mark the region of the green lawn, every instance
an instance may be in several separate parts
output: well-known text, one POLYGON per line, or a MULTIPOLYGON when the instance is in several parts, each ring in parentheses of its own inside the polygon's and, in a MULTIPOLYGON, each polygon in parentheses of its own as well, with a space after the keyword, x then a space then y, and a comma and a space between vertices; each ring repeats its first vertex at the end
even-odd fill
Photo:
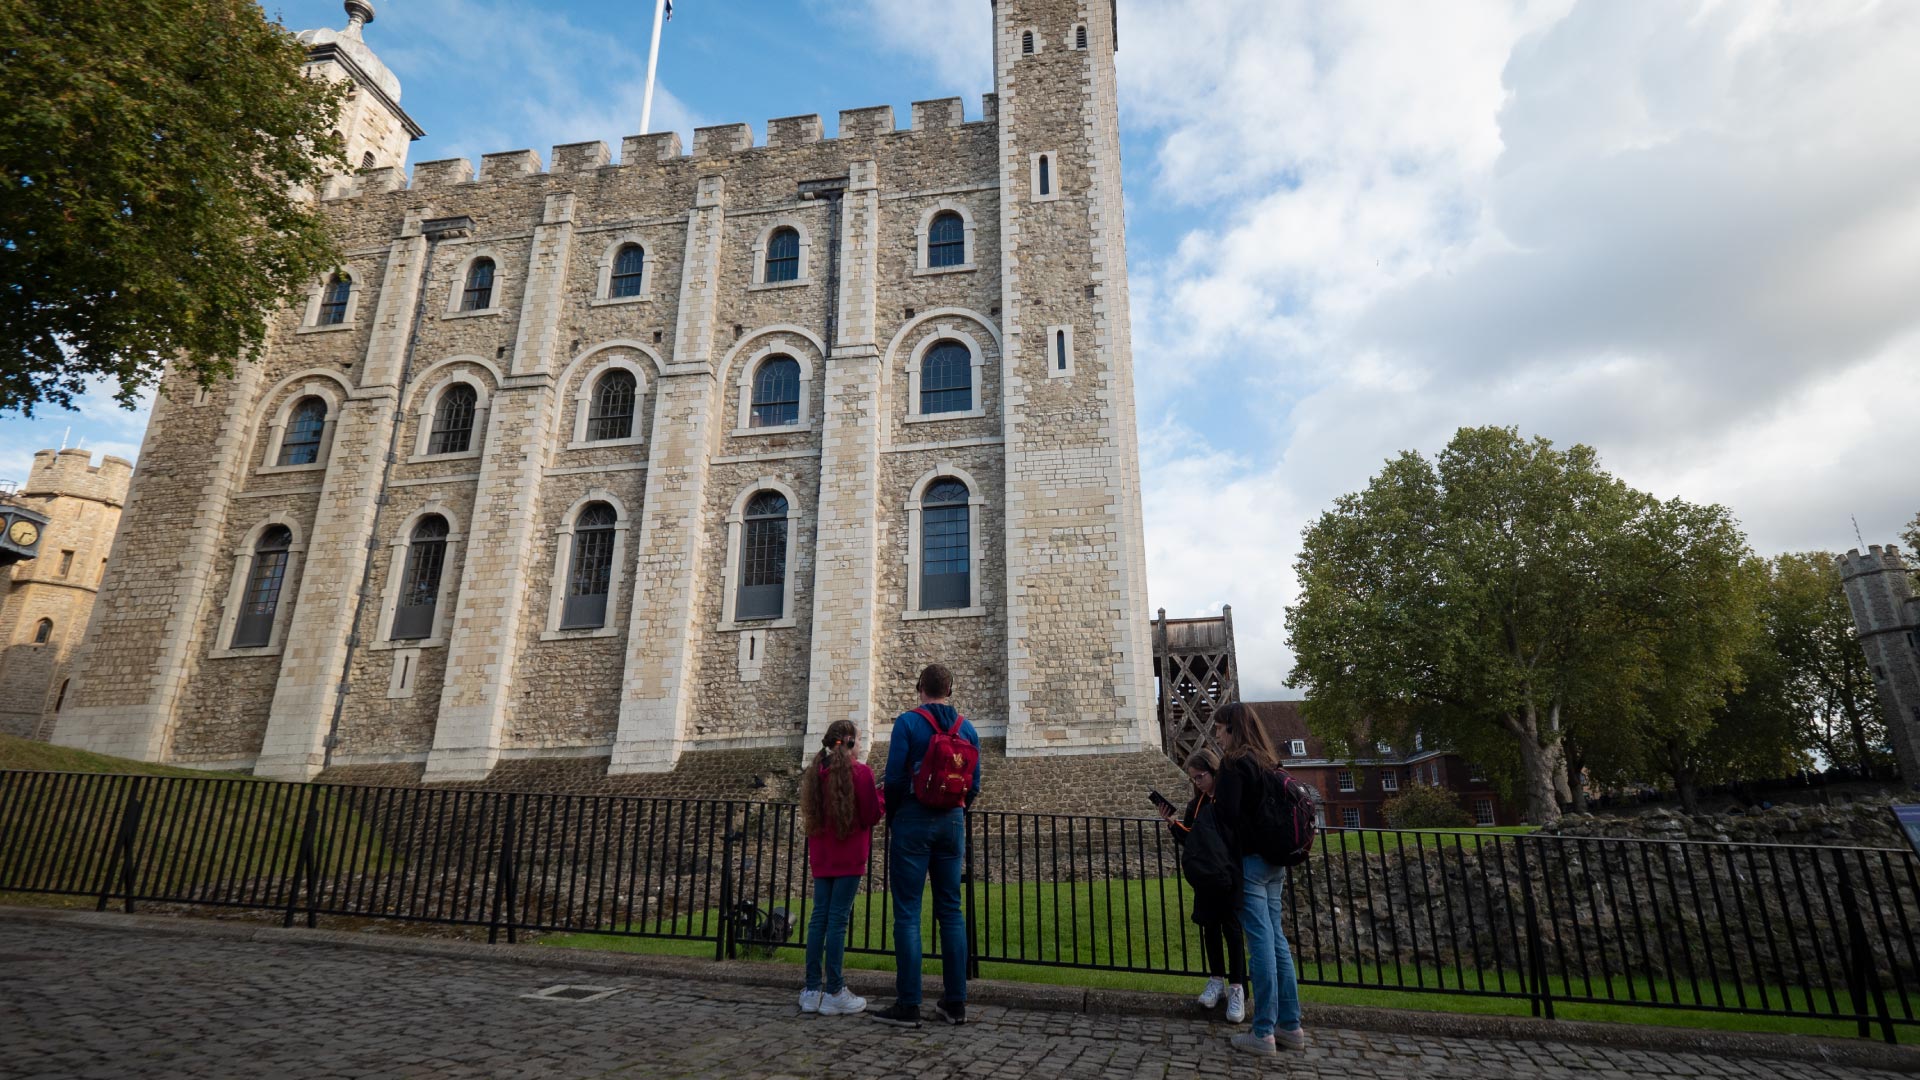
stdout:
POLYGON ((100 774, 104 773, 158 776, 213 776, 240 777, 243 773, 213 772, 142 762, 53 745, 38 741, 0 734, 0 770, 44 771, 100 774))

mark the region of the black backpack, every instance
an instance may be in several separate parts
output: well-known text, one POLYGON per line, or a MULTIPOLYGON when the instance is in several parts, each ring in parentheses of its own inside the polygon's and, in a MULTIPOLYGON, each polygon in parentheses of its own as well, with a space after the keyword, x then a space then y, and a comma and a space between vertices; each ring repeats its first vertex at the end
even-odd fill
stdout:
POLYGON ((1314 802, 1309 788, 1279 767, 1262 770, 1262 790, 1254 825, 1254 852, 1271 865, 1290 867, 1304 863, 1311 854, 1317 830, 1314 802))

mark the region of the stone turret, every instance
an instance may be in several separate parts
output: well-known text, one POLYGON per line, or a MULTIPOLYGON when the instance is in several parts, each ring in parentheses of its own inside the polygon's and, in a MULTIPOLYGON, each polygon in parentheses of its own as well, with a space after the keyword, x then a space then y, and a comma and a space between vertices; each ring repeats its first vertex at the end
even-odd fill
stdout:
POLYGON ((1909 571, 1897 547, 1873 545, 1864 555, 1855 549, 1837 561, 1856 627, 1858 640, 1867 657, 1902 777, 1909 785, 1920 787, 1920 597, 1914 596, 1909 571))
POLYGON ((367 0, 344 0, 349 22, 343 30, 321 29, 302 31, 295 38, 308 49, 307 73, 334 82, 348 82, 350 92, 341 114, 338 132, 344 142, 349 166, 358 169, 405 169, 409 143, 426 134, 400 106, 401 89, 399 80, 363 41, 362 26, 375 20, 374 6, 367 0))
POLYGON ((107 455, 96 466, 85 449, 36 452, 29 479, 14 499, 49 518, 39 546, 39 557, 12 565, 0 605, 0 733, 44 738, 65 694, 67 674, 86 629, 111 550, 133 470, 131 462, 107 455))

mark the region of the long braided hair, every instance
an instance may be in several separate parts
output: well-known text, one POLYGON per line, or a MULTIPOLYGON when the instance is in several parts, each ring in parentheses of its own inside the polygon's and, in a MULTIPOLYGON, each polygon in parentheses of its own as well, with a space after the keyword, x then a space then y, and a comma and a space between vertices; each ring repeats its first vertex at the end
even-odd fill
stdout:
POLYGON ((804 832, 810 836, 825 826, 831 826, 836 837, 843 839, 855 828, 857 816, 852 765, 857 733, 856 725, 846 719, 831 723, 822 740, 822 747, 804 773, 800 787, 800 810, 804 832))

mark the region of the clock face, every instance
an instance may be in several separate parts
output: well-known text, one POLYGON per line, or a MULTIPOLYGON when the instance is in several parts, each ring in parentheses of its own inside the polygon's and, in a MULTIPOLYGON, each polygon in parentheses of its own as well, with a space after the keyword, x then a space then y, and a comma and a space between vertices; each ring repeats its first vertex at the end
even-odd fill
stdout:
POLYGON ((24 520, 18 520, 14 524, 8 534, 10 539, 16 544, 22 547, 30 547, 35 544, 39 536, 38 530, 34 523, 24 520))

